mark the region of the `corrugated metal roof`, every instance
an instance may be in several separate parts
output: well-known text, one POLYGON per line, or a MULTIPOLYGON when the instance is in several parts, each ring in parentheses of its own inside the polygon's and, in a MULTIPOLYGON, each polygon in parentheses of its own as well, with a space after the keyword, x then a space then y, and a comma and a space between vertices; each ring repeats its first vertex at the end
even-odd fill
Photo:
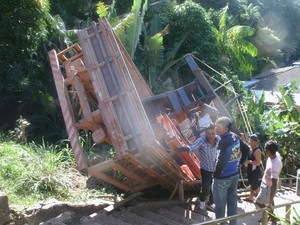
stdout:
MULTIPOLYGON (((288 84, 297 79, 300 80, 300 66, 290 66, 292 67, 287 67, 276 69, 270 70, 254 76, 251 80, 244 83, 244 87, 251 89, 252 92, 256 93, 257 96, 260 97, 263 89, 265 92, 265 104, 276 104, 280 95, 278 87, 280 86, 284 86, 288 84)), ((297 91, 295 91, 294 97, 296 104, 300 109, 300 83, 299 81, 297 91)))
MULTIPOLYGON (((272 91, 278 91, 278 87, 286 85, 290 83, 294 80, 296 79, 300 79, 300 67, 292 66, 294 67, 288 67, 276 69, 264 72, 258 75, 254 76, 250 82, 254 80, 254 81, 258 81, 251 85, 251 89, 259 90, 272 91)), ((294 93, 300 93, 300 81, 298 85, 298 90, 294 93)), ((249 84, 249 82, 246 83, 249 84)))

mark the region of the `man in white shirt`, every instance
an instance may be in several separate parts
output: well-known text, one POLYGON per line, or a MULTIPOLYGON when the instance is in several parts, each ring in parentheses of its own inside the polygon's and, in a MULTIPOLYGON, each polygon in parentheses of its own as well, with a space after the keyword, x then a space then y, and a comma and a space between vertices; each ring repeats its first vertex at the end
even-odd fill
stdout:
MULTIPOLYGON (((276 151, 278 151, 278 145, 275 141, 271 140, 265 144, 265 152, 267 157, 268 157, 261 185, 259 194, 258 195, 255 200, 255 202, 258 206, 262 208, 267 206, 270 207, 274 206, 274 198, 277 191, 279 177, 282 167, 282 163, 280 158, 280 154, 276 151)), ((273 222, 277 221, 275 217, 271 215, 269 219, 273 222)), ((273 214, 273 210, 270 210, 270 213, 273 214)))

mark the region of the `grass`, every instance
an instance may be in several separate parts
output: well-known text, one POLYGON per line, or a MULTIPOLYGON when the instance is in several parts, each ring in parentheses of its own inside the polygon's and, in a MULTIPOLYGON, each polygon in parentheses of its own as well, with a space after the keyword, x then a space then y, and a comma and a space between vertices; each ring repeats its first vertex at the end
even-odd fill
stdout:
POLYGON ((8 140, 3 140, 0 139, 0 191, 5 193, 8 197, 9 203, 10 206, 27 207, 35 204, 41 201, 54 198, 60 201, 67 201, 71 202, 80 201, 84 201, 99 195, 107 194, 105 187, 97 190, 91 190, 83 188, 80 190, 74 191, 78 186, 73 176, 81 176, 74 168, 76 167, 74 157, 71 150, 67 146, 63 147, 51 145, 50 146, 42 145, 38 145, 33 143, 29 144, 18 144, 8 140))

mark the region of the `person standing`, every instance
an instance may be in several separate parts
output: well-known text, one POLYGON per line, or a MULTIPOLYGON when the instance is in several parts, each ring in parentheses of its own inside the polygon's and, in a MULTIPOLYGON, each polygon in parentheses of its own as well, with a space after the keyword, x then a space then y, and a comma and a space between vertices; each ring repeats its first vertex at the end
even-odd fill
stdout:
POLYGON ((243 201, 253 202, 255 197, 259 192, 260 181, 259 180, 261 176, 261 171, 260 167, 261 161, 261 151, 258 146, 259 144, 259 139, 257 135, 253 133, 250 137, 249 146, 250 144, 251 150, 248 159, 243 165, 247 166, 247 171, 248 179, 250 187, 250 192, 249 196, 242 200, 245 200, 243 201))
MULTIPOLYGON (((227 216, 232 216, 237 214, 237 203, 238 199, 237 194, 237 187, 239 176, 239 168, 246 160, 250 150, 249 146, 244 143, 236 134, 230 131, 231 130, 232 122, 230 118, 226 117, 221 117, 216 120, 215 127, 216 134, 221 137, 218 147, 219 152, 216 163, 216 168, 213 174, 213 193, 214 201, 216 202, 215 206, 215 210, 216 218, 221 218, 225 217, 225 210, 227 205, 227 216)), ((231 225, 237 225, 237 219, 229 221, 231 225)), ((227 224, 225 221, 221 225, 227 224)))
POLYGON ((201 173, 202 185, 200 193, 199 204, 200 211, 205 214, 207 214, 206 208, 211 211, 214 211, 214 203, 212 191, 212 176, 215 169, 215 163, 217 155, 217 149, 220 138, 218 135, 217 137, 215 131, 215 127, 212 123, 205 129, 205 135, 197 139, 191 146, 187 147, 187 150, 191 152, 194 151, 200 161, 201 173), (206 203, 207 200, 207 205, 206 203))
MULTIPOLYGON (((266 166, 264 172, 261 185, 260 187, 260 191, 258 195, 255 200, 255 204, 256 204, 261 208, 266 207, 266 206, 270 207, 274 206, 274 198, 277 191, 279 176, 282 169, 282 164, 281 160, 280 155, 278 152, 278 144, 273 140, 269 140, 265 145, 265 151, 267 158, 266 166)), ((271 215, 269 218, 272 222, 276 222, 277 220, 273 215, 273 209, 270 210, 271 215)))

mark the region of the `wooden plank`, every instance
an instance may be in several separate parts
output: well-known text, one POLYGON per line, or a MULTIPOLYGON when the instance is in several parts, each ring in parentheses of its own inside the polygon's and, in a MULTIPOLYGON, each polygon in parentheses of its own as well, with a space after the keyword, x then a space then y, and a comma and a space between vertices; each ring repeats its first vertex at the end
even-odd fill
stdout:
POLYGON ((66 61, 64 62, 65 66, 66 64, 75 60, 79 58, 82 58, 83 56, 83 54, 81 53, 79 53, 75 55, 70 58, 66 61))
POLYGON ((49 55, 50 62, 53 75, 58 95, 59 100, 67 131, 69 136, 72 149, 73 152, 76 159, 77 164, 77 168, 80 170, 87 168, 87 164, 85 159, 84 154, 79 141, 79 136, 77 130, 75 126, 76 123, 74 118, 74 114, 71 107, 70 102, 69 96, 64 85, 63 77, 59 64, 56 52, 57 51, 53 50, 48 53, 49 55))
MULTIPOLYGON (((145 151, 144 153, 140 153, 136 154, 129 159, 125 159, 132 163, 142 167, 146 174, 147 173, 153 177, 164 187, 172 191, 174 187, 179 179, 182 179, 187 181, 189 178, 183 173, 178 165, 174 162, 169 162, 168 163, 166 159, 157 159, 153 158, 156 154, 152 154, 148 155, 145 151), (149 159, 149 162, 146 162, 145 159, 149 159)), ((193 184, 188 184, 189 188, 190 187, 196 186, 193 184)))
POLYGON ((88 121, 92 121, 92 114, 88 99, 86 93, 86 92, 83 85, 78 79, 78 78, 74 73, 73 75, 74 84, 73 86, 77 92, 78 97, 79 99, 80 105, 83 115, 83 117, 87 119, 88 121))
POLYGON ((81 49, 81 47, 79 47, 77 43, 75 44, 74 44, 67 48, 63 50, 58 53, 58 58, 63 55, 64 55, 74 48, 77 49, 81 49))
MULTIPOLYGON (((142 104, 141 103, 140 98, 136 90, 136 87, 130 74, 125 60, 124 59, 121 51, 122 45, 116 38, 116 36, 108 23, 107 19, 103 19, 103 24, 99 22, 100 26, 107 27, 108 38, 109 44, 113 47, 115 52, 117 52, 118 59, 118 63, 116 65, 118 71, 123 74, 124 79, 125 77, 124 83, 128 86, 129 90, 127 93, 131 100, 134 102, 133 107, 130 107, 129 110, 133 110, 138 112, 131 120, 135 120, 138 128, 140 128, 136 130, 143 130, 141 137, 143 137, 145 143, 151 143, 156 141, 152 128, 150 124, 146 113, 142 104)), ((134 63, 128 57, 126 62, 130 62, 132 66, 134 63)), ((128 107, 125 104, 124 107, 128 107)))
POLYGON ((179 183, 178 191, 179 199, 180 202, 184 202, 184 192, 183 183, 182 179, 179 183))
POLYGON ((145 179, 140 177, 133 172, 135 171, 130 171, 126 168, 120 165, 121 164, 116 164, 114 167, 114 169, 118 170, 120 172, 131 179, 133 179, 133 180, 142 184, 145 184, 146 183, 145 179))
POLYGON ((158 182, 164 187, 171 190, 173 187, 173 183, 163 177, 159 173, 155 171, 150 168, 149 169, 149 165, 144 163, 136 157, 132 157, 134 158, 129 158, 125 159, 129 162, 130 162, 136 166, 136 167, 143 168, 143 171, 151 177, 158 182))
MULTIPOLYGON (((100 68, 95 69, 92 63, 89 63, 86 65, 92 79, 92 83, 96 93, 96 96, 98 100, 100 109, 101 109, 104 122, 110 134, 116 134, 111 136, 111 140, 116 152, 119 158, 120 157, 125 154, 122 149, 121 145, 118 140, 118 138, 122 133, 120 124, 113 118, 116 118, 116 113, 113 109, 113 105, 105 100, 110 96, 104 80, 102 72, 100 68)), ((88 36, 87 30, 83 30, 83 31, 78 33, 79 38, 84 45, 84 53, 86 62, 97 62, 97 57, 95 51, 94 53, 93 45, 90 38, 88 36)))
POLYGON ((68 59, 66 56, 62 55, 59 57, 59 58, 62 63, 66 62, 68 59))
MULTIPOLYGON (((140 108, 143 108, 141 104, 137 94, 134 94, 133 90, 135 90, 135 88, 131 80, 128 80, 128 75, 127 74, 122 67, 123 65, 124 67, 124 61, 120 59, 121 54, 116 44, 116 41, 113 40, 114 36, 111 34, 112 30, 110 29, 106 30, 105 25, 104 27, 102 23, 99 23, 102 32, 101 36, 105 41, 109 42, 107 49, 106 47, 107 52, 106 54, 110 56, 111 63, 108 64, 108 68, 111 72, 111 68, 116 68, 116 70, 117 74, 121 74, 117 77, 119 78, 122 85, 122 90, 124 93, 128 93, 128 96, 126 96, 126 98, 122 95, 120 97, 121 103, 123 106, 121 107, 127 109, 124 111, 130 111, 134 113, 138 110, 135 110, 136 104, 138 102, 140 106, 140 108), (127 104, 123 104, 124 103, 127 98, 130 102, 134 101, 134 104, 132 105, 127 104), (138 101, 133 99, 138 97, 138 101), (129 107, 129 106, 133 106, 133 107, 129 107)), ((132 121, 135 120, 135 124, 132 124, 137 127, 142 127, 141 124, 141 117, 139 113, 138 114, 134 114, 135 116, 131 118, 126 116, 130 116, 130 114, 125 114, 126 117, 128 121, 132 121)), ((134 137, 138 137, 143 135, 138 135, 134 133, 132 133, 134 137)), ((150 125, 149 128, 150 129, 144 129, 145 131, 149 130, 151 132, 152 130, 150 125)), ((148 138, 144 138, 144 142, 148 140, 150 138, 146 137, 148 138)), ((145 116, 142 118, 147 118, 147 117, 144 111, 143 112, 145 116)), ((143 130, 143 129, 144 128, 138 129, 140 128, 134 130, 143 130)))
POLYGON ((77 129, 80 130, 84 129, 93 131, 97 129, 101 123, 102 121, 102 115, 99 109, 96 110, 91 113, 92 122, 91 120, 90 122, 90 118, 83 118, 78 121, 76 125, 77 129), (88 129, 89 128, 91 129, 88 129))
POLYGON ((92 175, 101 179, 117 187, 129 192, 135 191, 139 191, 152 186, 156 184, 155 182, 151 182, 147 183, 147 181, 142 179, 136 175, 129 171, 121 165, 112 160, 108 160, 108 161, 103 162, 88 168, 88 172, 92 175), (129 182, 122 182, 118 181, 115 179, 108 176, 103 172, 107 171, 112 170, 114 169, 119 171, 128 177, 129 182), (136 182, 135 186, 131 186, 133 182, 136 182), (134 179, 131 178, 134 177, 134 179), (141 183, 136 183, 139 182, 141 183))
POLYGON ((103 162, 99 163, 88 168, 88 172, 93 175, 97 174, 99 172, 103 172, 110 169, 113 169, 116 164, 114 160, 112 159, 108 159, 110 160, 107 160, 103 162))
MULTIPOLYGON (((190 181, 190 180, 187 175, 183 172, 179 166, 175 161, 174 159, 169 156, 171 155, 167 153, 163 147, 158 145, 156 146, 152 145, 151 148, 152 149, 148 151, 150 152, 149 155, 152 151, 153 155, 159 157, 159 160, 154 159, 161 164, 157 165, 160 167, 164 166, 165 168, 166 166, 166 170, 163 170, 164 174, 169 176, 171 172, 174 175, 172 176, 176 176, 176 181, 174 180, 176 183, 177 181, 177 179, 184 180, 188 182, 190 181)), ((156 165, 152 163, 151 165, 156 165)), ((188 186, 192 186, 194 185, 190 185, 188 186)))
POLYGON ((123 141, 127 141, 133 139, 133 136, 129 134, 130 135, 126 135, 128 136, 123 137, 123 141))
MULTIPOLYGON (((110 102, 106 102, 109 107, 110 111, 109 116, 111 116, 110 120, 114 123, 110 123, 112 124, 116 123, 117 127, 112 131, 117 136, 114 136, 118 138, 115 139, 116 143, 114 145, 116 149, 117 146, 117 150, 116 150, 118 158, 122 158, 125 154, 126 151, 128 151, 129 147, 126 142, 121 141, 125 135, 123 132, 124 126, 122 126, 120 122, 124 122, 124 118, 120 119, 120 117, 118 120, 118 112, 120 115, 120 110, 123 111, 124 107, 115 108, 116 103, 117 104, 121 104, 116 100, 118 99, 115 99, 115 103, 110 102)), ((113 56, 109 55, 105 52, 107 47, 108 49, 110 46, 106 44, 105 47, 101 40, 106 36, 106 29, 101 29, 98 33, 98 29, 95 23, 92 24, 93 30, 93 32, 95 32, 97 40, 98 40, 98 46, 99 44, 100 48, 98 51, 98 53, 102 52, 103 56, 102 57, 107 59, 108 58, 113 56), (101 36, 98 34, 101 33, 101 36)), ((114 77, 110 67, 107 63, 106 68, 107 68, 114 85, 115 87, 117 83, 114 77)), ((100 70, 103 78, 106 74, 102 74, 102 68, 97 68, 96 70, 100 72, 100 70)), ((108 85, 104 79, 103 84, 108 85)), ((128 123, 127 127, 129 127, 129 122, 127 119, 128 123)), ((120 79, 123 76, 119 75, 120 79)), ((108 90, 109 88, 110 87, 106 86, 108 90)), ((109 100, 109 95, 107 97, 109 100)), ((112 83, 108 84, 112 85, 112 83)))
POLYGON ((82 51, 82 49, 77 43, 73 45, 73 47, 76 51, 77 53, 81 53, 82 51))
POLYGON ((82 57, 82 51, 81 47, 77 44, 75 44, 66 49, 58 53, 58 57, 63 64, 65 65, 70 62, 82 57), (67 58, 65 54, 66 54, 72 51, 76 51, 74 52, 78 53, 73 56, 69 58, 67 58))
POLYGON ((117 181, 117 180, 110 177, 103 173, 99 172, 95 173, 97 174, 92 174, 96 177, 101 179, 106 182, 111 184, 123 190, 128 192, 132 191, 131 187, 128 186, 121 182, 117 181))

